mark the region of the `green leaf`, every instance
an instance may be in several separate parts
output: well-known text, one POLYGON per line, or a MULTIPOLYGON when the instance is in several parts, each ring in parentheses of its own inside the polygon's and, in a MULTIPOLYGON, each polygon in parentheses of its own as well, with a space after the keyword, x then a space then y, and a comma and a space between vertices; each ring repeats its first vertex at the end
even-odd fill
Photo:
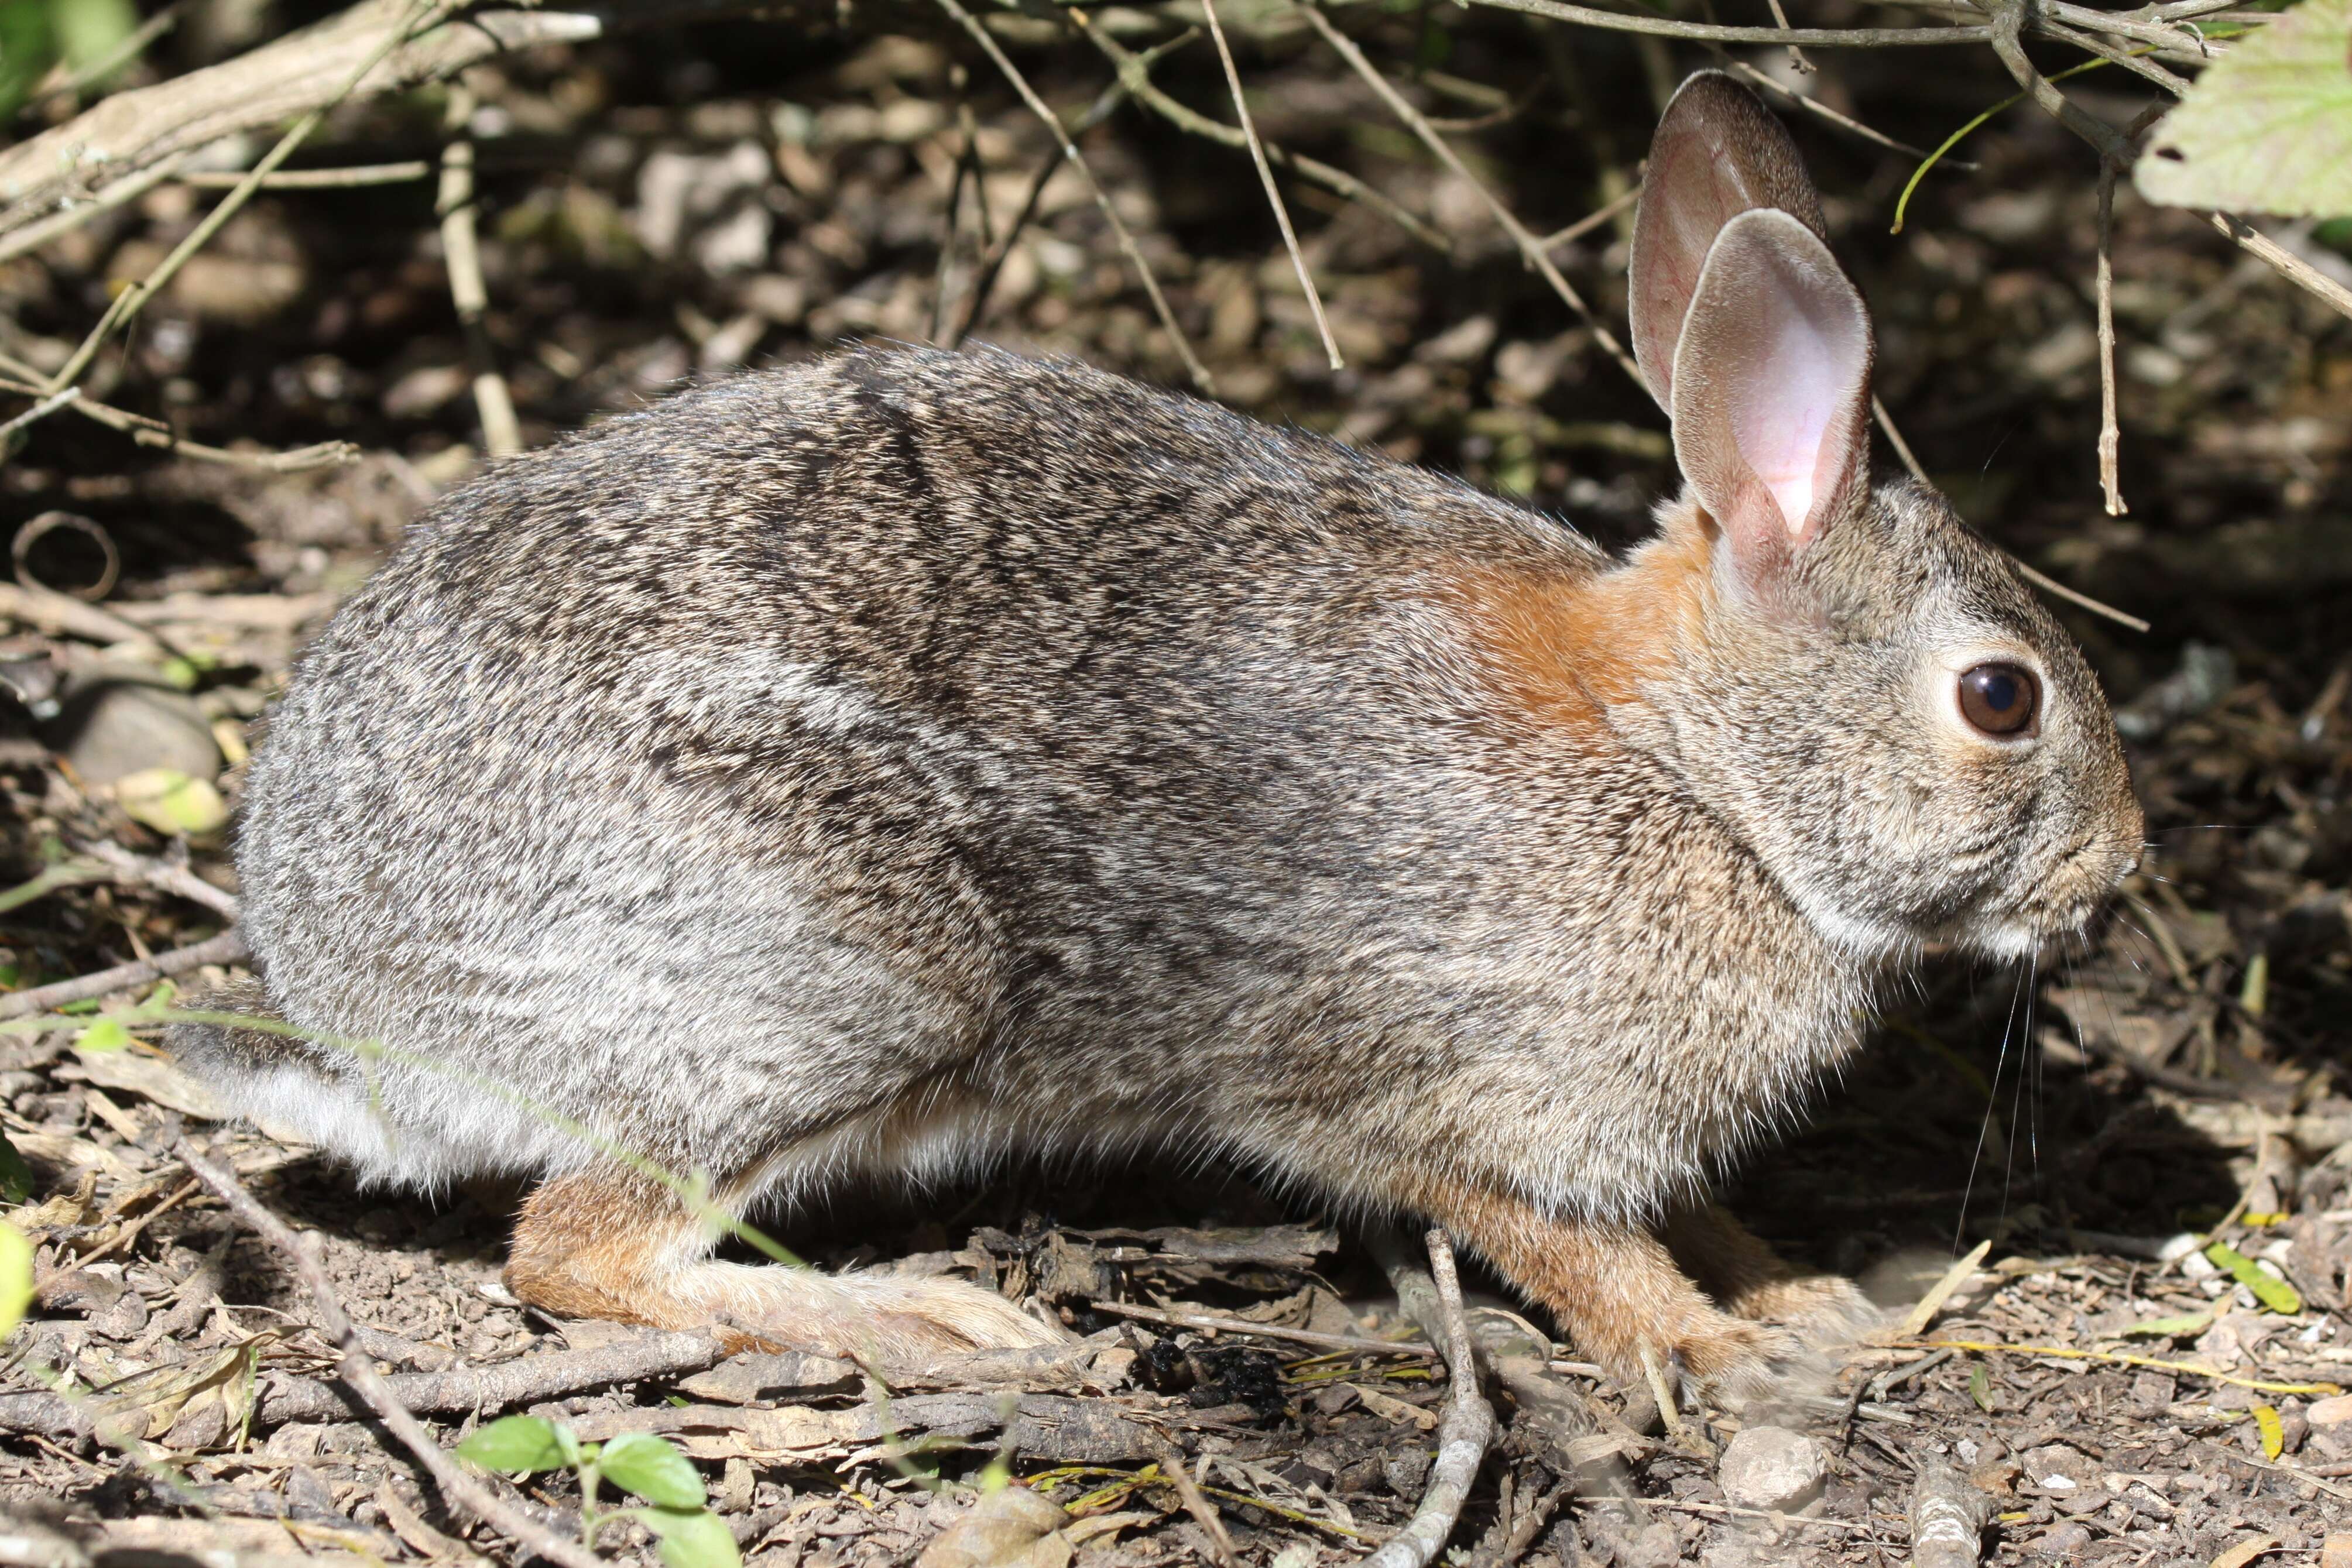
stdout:
POLYGON ((79 72, 105 62, 122 49, 138 27, 140 19, 131 0, 48 0, 50 27, 68 64, 79 72))
POLYGON ((23 1232, 5 1221, 0 1221, 0 1338, 5 1338, 20 1322, 34 1295, 34 1248, 23 1232))
POLYGON ((34 1174, 21 1155, 7 1139, 5 1133, 0 1133, 0 1201, 12 1206, 23 1204, 29 1200, 34 1186, 34 1174))
POLYGON ((2148 1320, 2132 1325, 2123 1331, 2123 1338, 2154 1337, 2177 1338, 2200 1333, 2212 1323, 2215 1312, 2208 1309, 2197 1312, 2148 1320))
POLYGON ((2134 170, 2134 183, 2144 199, 2161 204, 2315 217, 2352 216, 2352 0, 2308 0, 2230 46, 2230 52, 2207 68, 2173 111, 2159 124, 2134 170))
POLYGON ((168 836, 184 834, 198 836, 218 831, 229 820, 226 804, 213 783, 168 768, 152 768, 132 773, 114 781, 113 793, 124 813, 139 823, 168 836))
POLYGON ((2285 1315, 2298 1315, 2303 1310, 2302 1299, 2294 1287, 2263 1270, 2253 1260, 2226 1244, 2216 1241, 2205 1249, 2205 1256, 2247 1288, 2265 1309, 2285 1315))
POLYGON ((508 1416, 479 1428, 457 1446, 457 1454, 482 1469, 509 1474, 527 1474, 566 1468, 566 1461, 556 1424, 540 1416, 508 1416))
POLYGON ((113 1019, 101 1019, 77 1033, 73 1044, 77 1051, 92 1053, 104 1053, 122 1050, 131 1042, 131 1037, 123 1024, 113 1019))
POLYGON ((738 1568, 741 1559, 732 1533, 719 1517, 700 1508, 689 1510, 654 1508, 642 1511, 637 1515, 656 1536, 658 1555, 672 1568, 738 1568))
POLYGON ((100 1009, 100 1004, 98 998, 84 998, 79 1000, 60 1005, 56 1010, 64 1015, 86 1015, 95 1013, 100 1009))
POLYGON ((58 46, 51 26, 49 7, 45 0, 0 0, 0 116, 12 116, 58 59, 58 46))
POLYGON ((2266 1458, 2275 1461, 2281 1458, 2284 1448, 2284 1436, 2282 1419, 2277 1409, 2269 1404, 2258 1404, 2251 1409, 2256 1424, 2261 1448, 2266 1458))
POLYGON ((706 1500, 704 1482, 692 1463, 667 1440, 651 1433, 627 1431, 605 1442, 597 1463, 602 1475, 615 1485, 663 1509, 691 1510, 702 1507, 706 1500))
POLYGON ((1969 1379, 1968 1389, 1972 1400, 1987 1414, 1992 1413, 1994 1407, 1990 1391, 1989 1375, 1985 1364, 1979 1361, 1973 1366, 1969 1379))

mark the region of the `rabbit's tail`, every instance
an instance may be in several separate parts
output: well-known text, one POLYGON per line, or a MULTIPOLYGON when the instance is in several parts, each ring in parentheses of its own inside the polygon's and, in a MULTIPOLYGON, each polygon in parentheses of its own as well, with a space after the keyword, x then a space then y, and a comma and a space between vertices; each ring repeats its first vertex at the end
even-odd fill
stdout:
MULTIPOLYGON (((362 1179, 436 1186, 480 1166, 434 1137, 394 1125, 381 1113, 376 1085, 362 1061, 349 1049, 266 1028, 214 1021, 174 1023, 164 1041, 181 1066, 213 1090, 229 1110, 282 1141, 313 1145, 342 1155, 355 1166, 362 1179)), ((257 979, 236 979, 189 999, 186 1010, 246 1016, 265 1026, 285 1023, 257 979)))

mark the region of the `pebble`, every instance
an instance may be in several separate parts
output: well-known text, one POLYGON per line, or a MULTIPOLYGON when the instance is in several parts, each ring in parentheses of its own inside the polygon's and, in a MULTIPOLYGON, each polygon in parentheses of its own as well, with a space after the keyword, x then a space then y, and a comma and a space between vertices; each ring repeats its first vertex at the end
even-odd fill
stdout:
POLYGON ((2321 1399, 2306 1407, 2304 1416, 2311 1427, 2331 1430, 2352 1426, 2352 1393, 2321 1399))
POLYGON ((2091 1532, 2084 1525, 2069 1521, 2056 1525, 2027 1544, 2026 1551, 2035 1554, 2077 1560, 2087 1551, 2093 1542, 2091 1532))
POLYGON ((73 672, 59 716, 42 727, 44 739, 68 758, 82 785, 99 788, 136 773, 163 768, 208 783, 219 771, 223 761, 205 714, 192 699, 165 685, 130 670, 96 668, 73 672))
POLYGON ((1751 1427, 1735 1435, 1723 1454, 1717 1479, 1727 1500, 1738 1506, 1786 1512, 1802 1509, 1821 1497, 1828 1460, 1818 1442, 1803 1434, 1775 1427, 1751 1427))

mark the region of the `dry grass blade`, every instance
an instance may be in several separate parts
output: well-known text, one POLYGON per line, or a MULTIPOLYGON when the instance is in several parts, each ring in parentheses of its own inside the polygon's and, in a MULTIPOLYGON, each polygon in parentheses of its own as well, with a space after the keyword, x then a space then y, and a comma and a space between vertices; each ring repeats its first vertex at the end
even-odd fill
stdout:
POLYGON ((1213 0, 1202 0, 1204 15, 1227 79, 1239 127, 1245 140, 1317 328, 1331 370, 1344 369, 1344 361, 1330 329, 1324 308, 1276 183, 1264 147, 1248 110, 1244 90, 1230 45, 1213 0))
POLYGON ((1314 0, 1304 0, 1295 7, 1398 117, 1447 168, 1474 189, 1528 262, 1589 327, 1597 341, 1637 384, 1643 384, 1632 356, 1549 259, 1543 245, 1468 168, 1419 110, 1413 108, 1373 65, 1356 44, 1329 21, 1314 0))
POLYGON ((1139 246, 1060 120, 1003 49, 997 40, 959 0, 938 0, 938 4, 972 37, 1032 111, 1051 131, 1066 158, 1079 170, 1121 249, 1136 270, 1160 322, 1197 388, 1213 395, 1213 381, 1188 341, 1139 246))
POLYGON ((448 1503, 502 1533, 526 1550, 562 1568, 598 1568, 606 1561, 583 1545, 564 1539, 501 1501, 458 1464, 392 1394, 320 1263, 285 1223, 257 1201, 230 1171, 209 1161, 184 1139, 175 1148, 176 1158, 244 1223, 256 1231, 297 1271, 312 1302, 320 1327, 341 1352, 341 1371, 343 1378, 431 1475, 448 1503))
POLYGON ((1991 1242, 1988 1239, 1958 1260, 1936 1283, 1906 1316, 1898 1332, 1903 1337, 1911 1338, 1923 1333, 1950 1299, 1975 1273, 1990 1252, 1991 1242))

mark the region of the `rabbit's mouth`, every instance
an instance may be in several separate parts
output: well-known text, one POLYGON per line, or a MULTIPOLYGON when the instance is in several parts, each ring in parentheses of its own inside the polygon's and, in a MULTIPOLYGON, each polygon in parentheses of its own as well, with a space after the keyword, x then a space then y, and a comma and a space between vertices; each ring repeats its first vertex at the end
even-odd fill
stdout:
POLYGON ((2083 936, 2099 917, 2122 883, 2137 866, 2136 848, 2090 841, 2067 853, 2052 874, 2024 898, 2006 907, 1989 911, 1973 925, 1966 939, 1991 956, 2011 959, 2033 957, 2053 942, 2083 936))

